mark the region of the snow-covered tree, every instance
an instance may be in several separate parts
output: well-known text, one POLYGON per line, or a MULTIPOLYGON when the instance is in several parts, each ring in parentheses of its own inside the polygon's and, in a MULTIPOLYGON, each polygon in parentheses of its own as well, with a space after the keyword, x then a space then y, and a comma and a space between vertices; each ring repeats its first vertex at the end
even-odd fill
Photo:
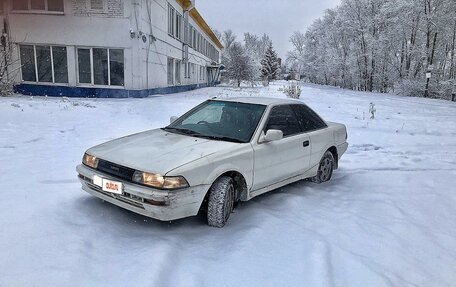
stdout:
POLYGON ((238 87, 240 86, 243 81, 254 81, 255 74, 254 69, 251 58, 247 54, 244 48, 241 43, 237 42, 233 42, 227 52, 227 58, 226 77, 230 80, 235 82, 238 87))
POLYGON ((321 19, 317 19, 305 33, 295 33, 290 40, 294 49, 288 53, 287 65, 303 74, 307 80, 316 83, 340 86, 357 90, 385 92, 393 91, 406 95, 437 97, 449 99, 453 84, 456 84, 456 0, 342 0, 341 5, 334 9, 328 10, 321 19))
POLYGON ((254 78, 260 80, 261 76, 262 63, 261 63, 268 48, 272 43, 268 35, 264 34, 260 37, 256 35, 249 33, 244 33, 244 46, 247 54, 250 58, 254 67, 254 78))
POLYGON ((271 43, 267 49, 261 62, 262 67, 261 70, 261 75, 263 79, 269 83, 271 81, 277 79, 280 73, 280 69, 279 60, 277 56, 277 54, 273 48, 272 44, 271 43))
POLYGON ((292 35, 289 40, 293 47, 292 51, 288 52, 286 60, 286 65, 288 70, 294 73, 301 75, 304 71, 305 63, 303 62, 304 58, 305 48, 305 41, 306 39, 304 34, 299 31, 295 31, 292 35))
POLYGON ((10 37, 9 31, 4 31, 0 38, 0 96, 7 96, 12 94, 16 76, 20 71, 20 61, 13 56, 13 51, 14 45, 12 40, 10 37))

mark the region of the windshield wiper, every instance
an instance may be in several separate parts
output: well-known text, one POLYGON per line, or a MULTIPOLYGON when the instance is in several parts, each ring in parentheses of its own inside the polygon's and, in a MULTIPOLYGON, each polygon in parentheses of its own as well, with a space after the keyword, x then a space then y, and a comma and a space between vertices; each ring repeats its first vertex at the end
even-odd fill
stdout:
POLYGON ((201 135, 198 137, 201 137, 207 139, 223 141, 233 142, 238 143, 245 143, 244 141, 234 138, 223 136, 211 136, 201 135))
POLYGON ((197 132, 187 129, 183 129, 168 127, 164 128, 163 129, 163 130, 168 131, 175 131, 179 133, 182 133, 188 135, 201 135, 199 134, 201 133, 197 132))
POLYGON ((195 131, 187 129, 183 129, 171 127, 166 127, 162 130, 177 132, 177 133, 196 137, 201 138, 213 140, 226 141, 238 143, 245 143, 244 141, 234 138, 223 136, 215 136, 205 135, 195 131))
POLYGON ((171 127, 166 127, 162 129, 166 131, 175 131, 175 132, 187 135, 193 136, 197 136, 201 135, 201 134, 195 131, 187 129, 183 129, 171 127))

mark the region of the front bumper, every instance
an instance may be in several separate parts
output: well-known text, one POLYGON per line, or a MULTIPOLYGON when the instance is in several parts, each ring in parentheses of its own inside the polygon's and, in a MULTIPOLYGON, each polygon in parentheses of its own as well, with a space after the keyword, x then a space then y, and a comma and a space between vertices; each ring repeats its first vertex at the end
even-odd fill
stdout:
POLYGON ((150 188, 127 182, 87 167, 83 165, 78 165, 76 169, 79 175, 79 179, 82 185, 82 189, 90 194, 123 208, 142 215, 163 221, 169 221, 187 217, 197 215, 206 194, 209 189, 210 185, 201 185, 173 191, 167 191, 150 188), (121 181, 123 185, 123 194, 119 195, 103 191, 103 189, 92 183, 95 175, 110 180, 121 181))

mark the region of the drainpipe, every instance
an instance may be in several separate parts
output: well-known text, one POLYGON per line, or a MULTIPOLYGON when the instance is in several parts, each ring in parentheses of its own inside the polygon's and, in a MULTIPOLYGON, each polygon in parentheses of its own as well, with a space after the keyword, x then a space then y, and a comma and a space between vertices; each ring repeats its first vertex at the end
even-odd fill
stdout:
POLYGON ((191 36, 189 32, 190 25, 189 22, 189 14, 191 10, 195 8, 195 0, 190 0, 190 5, 183 10, 184 28, 184 33, 183 50, 182 48, 183 54, 183 62, 185 66, 184 71, 185 69, 187 77, 188 77, 190 73, 189 64, 188 66, 189 60, 189 44, 191 40, 190 37, 191 36))

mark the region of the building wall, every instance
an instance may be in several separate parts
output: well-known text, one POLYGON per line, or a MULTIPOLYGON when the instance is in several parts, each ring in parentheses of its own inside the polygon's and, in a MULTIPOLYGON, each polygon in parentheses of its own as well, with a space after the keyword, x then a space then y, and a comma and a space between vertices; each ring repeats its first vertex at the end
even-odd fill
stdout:
MULTIPOLYGON (((183 60, 183 42, 173 37, 168 34, 168 4, 172 6, 179 14, 183 15, 185 10, 174 0, 159 0, 157 1, 142 1, 138 2, 137 9, 142 12, 139 30, 149 35, 153 35, 157 40, 145 43, 140 43, 143 65, 146 70, 144 74, 154 75, 153 77, 145 78, 144 87, 151 88, 157 86, 164 87, 168 86, 167 75, 167 63, 168 57, 178 60, 183 60), (148 9, 147 5, 150 5, 150 9, 148 9), (150 17, 148 12, 151 10, 150 17)), ((213 61, 201 53, 189 47, 189 62, 200 67, 205 67, 213 61)), ((195 69, 195 76, 188 78, 183 77, 185 68, 181 66, 181 85, 203 84, 207 82, 207 77, 201 80, 199 69, 195 69)), ((189 17, 190 24, 197 29, 200 33, 204 35, 203 31, 191 17, 189 17)), ((205 36, 208 41, 210 41, 209 37, 205 36)))
MULTIPOLYGON (((207 79, 200 81, 200 77, 184 78, 184 67, 181 68, 181 88, 168 89, 167 65, 168 57, 183 60, 183 43, 168 34, 168 1, 164 0, 104 0, 104 9, 100 11, 89 10, 88 0, 64 0, 64 13, 36 13, 11 11, 11 2, 6 1, 5 11, 1 17, 6 17, 9 24, 10 40, 16 44, 45 45, 67 46, 68 72, 68 84, 58 84, 23 82, 20 72, 15 75, 18 83, 22 83, 25 91, 34 85, 47 86, 40 89, 42 93, 50 91, 50 87, 62 87, 62 93, 77 92, 71 87, 76 87, 84 90, 80 95, 100 94, 102 89, 107 90, 113 89, 131 91, 142 91, 134 95, 144 95, 151 93, 183 90, 183 86, 193 88, 206 83, 207 79), (77 48, 96 47, 123 49, 124 53, 124 86, 103 86, 78 83, 77 48)), ((190 62, 202 66, 210 64, 212 60, 198 52, 189 48, 190 62)), ((169 0, 169 4, 183 15, 183 10, 176 0, 169 0)), ((19 50, 15 49, 15 57, 19 58, 19 50)), ((196 29, 198 25, 191 19, 192 24, 196 29)), ((10 70, 17 70, 16 66, 10 70)), ((129 92, 122 95, 131 95, 129 92)))

